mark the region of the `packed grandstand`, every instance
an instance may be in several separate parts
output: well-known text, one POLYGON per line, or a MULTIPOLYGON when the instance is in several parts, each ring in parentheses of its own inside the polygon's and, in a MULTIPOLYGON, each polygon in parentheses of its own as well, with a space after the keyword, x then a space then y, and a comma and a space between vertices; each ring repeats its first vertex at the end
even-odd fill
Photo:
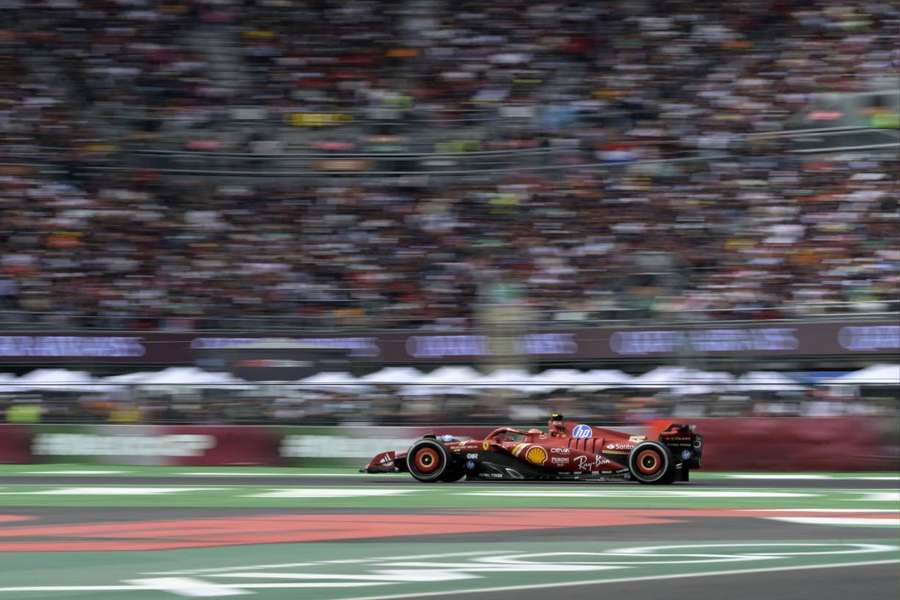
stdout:
POLYGON ((4 177, 0 184, 4 230, 0 298, 7 326, 130 328, 235 328, 274 323, 287 325, 462 328, 473 324, 477 305, 491 301, 522 304, 545 322, 576 324, 624 318, 694 318, 769 319, 839 312, 886 312, 895 307, 900 268, 894 162, 874 159, 817 158, 800 160, 766 157, 713 160, 662 175, 630 172, 569 174, 558 179, 514 175, 503 183, 406 186, 361 181, 330 185, 264 183, 200 187, 115 177, 76 182, 36 175, 4 177), (508 293, 495 301, 486 283, 505 282, 508 293))
MULTIPOLYGON (((36 341, 28 335, 226 331, 340 336, 351 332, 502 333, 667 323, 667 328, 741 320, 746 328, 776 320, 877 319, 878 342, 852 351, 885 352, 895 347, 900 263, 897 186, 898 110, 896 33, 900 12, 892 3, 831 1, 637 2, 257 1, 64 0, 35 3, 10 0, 0 10, 0 323, 7 336, 3 353, 19 373, 79 338, 36 341)), ((613 420, 700 410, 704 414, 810 414, 835 397, 812 381, 781 396, 707 393, 686 409, 680 395, 571 389, 500 406, 491 394, 398 394, 400 384, 371 390, 259 388, 197 390, 173 403, 170 393, 88 393, 80 402, 42 390, 46 419, 107 419, 136 402, 144 408, 138 419, 336 422, 365 413, 374 420, 525 420, 552 397, 566 412, 613 420)), ((667 361, 697 357, 655 356, 623 366, 635 376, 667 361)), ((90 370, 105 376, 126 368, 96 355, 90 370)), ((878 414, 895 412, 882 393, 871 409, 878 414)), ((21 394, 0 394, 5 405, 21 404, 21 394)), ((564 367, 597 368, 597 357, 564 367)), ((737 374, 754 366, 738 362, 726 366, 737 374)), ((813 367, 773 362, 777 369, 813 367)))
POLYGON ((469 327, 485 303, 517 304, 531 322, 579 323, 630 318, 764 319, 834 313, 880 312, 895 309, 898 278, 896 171, 891 119, 896 119, 897 9, 889 3, 791 2, 522 2, 462 3, 428 2, 118 2, 70 0, 35 9, 27 2, 6 2, 0 18, 0 163, 0 303, 5 327, 184 328, 245 328, 275 326, 469 327), (798 128, 823 132, 813 142, 833 152, 799 151, 783 133, 798 128), (835 134, 873 148, 834 152, 835 134), (304 23, 304 36, 293 35, 297 21, 304 23))

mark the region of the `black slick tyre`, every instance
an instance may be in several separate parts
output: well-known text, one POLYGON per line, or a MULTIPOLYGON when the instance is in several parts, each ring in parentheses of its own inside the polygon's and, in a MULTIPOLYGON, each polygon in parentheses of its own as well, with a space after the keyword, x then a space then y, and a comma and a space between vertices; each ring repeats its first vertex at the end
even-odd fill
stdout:
POLYGON ((628 459, 628 465, 632 478, 643 484, 666 484, 672 482, 674 474, 674 462, 671 453, 667 447, 657 441, 646 441, 640 443, 632 449, 628 459))
POLYGON ((449 453, 441 443, 433 439, 424 438, 417 441, 410 447, 406 455, 407 469, 412 476, 419 481, 429 483, 443 480, 444 476, 452 472, 449 453))

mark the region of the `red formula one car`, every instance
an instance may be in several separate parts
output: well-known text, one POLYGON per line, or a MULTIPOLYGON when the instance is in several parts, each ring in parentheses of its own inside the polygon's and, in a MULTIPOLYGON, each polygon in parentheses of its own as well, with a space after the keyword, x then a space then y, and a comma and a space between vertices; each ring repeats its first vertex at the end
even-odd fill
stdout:
POLYGON ((464 478, 486 480, 574 480, 597 478, 619 477, 649 484, 670 483, 674 481, 688 481, 690 470, 700 467, 704 439, 690 425, 672 424, 661 432, 657 440, 651 440, 642 435, 635 435, 564 420, 561 415, 552 415, 546 432, 536 429, 523 431, 508 427, 497 428, 482 440, 461 440, 448 436, 427 435, 413 443, 407 451, 388 451, 377 454, 362 471, 371 473, 407 472, 421 482, 452 482, 464 478))

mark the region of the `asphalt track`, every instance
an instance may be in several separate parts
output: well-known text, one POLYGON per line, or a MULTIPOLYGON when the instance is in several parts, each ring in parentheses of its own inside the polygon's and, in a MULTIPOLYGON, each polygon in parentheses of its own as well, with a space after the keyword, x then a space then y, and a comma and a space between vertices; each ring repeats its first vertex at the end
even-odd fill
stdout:
POLYGON ((618 482, 417 484, 402 476, 356 476, 351 472, 234 473, 185 468, 176 473, 137 471, 106 474, 71 468, 41 468, 0 474, 0 600, 216 597, 239 595, 261 600, 313 598, 319 600, 410 598, 541 599, 564 593, 568 600, 594 600, 602 596, 755 600, 761 597, 833 600, 856 597, 900 598, 900 480, 892 474, 823 477, 771 475, 699 477, 687 485, 649 486, 618 482))
MULTIPOLYGON (((413 482, 409 476, 399 474, 386 476, 374 475, 354 477, 349 473, 337 475, 314 475, 295 477, 290 475, 278 476, 212 475, 213 471, 206 470, 204 475, 190 475, 188 470, 185 474, 152 476, 132 475, 127 476, 128 483, 134 485, 208 485, 212 482, 218 485, 257 485, 282 487, 294 485, 311 486, 344 486, 361 484, 383 486, 405 486, 413 482)), ((694 480, 686 484, 674 484, 677 488, 687 485, 693 488, 790 488, 871 489, 898 489, 900 479, 892 479, 886 476, 863 479, 854 478, 810 479, 805 476, 793 479, 785 475, 776 474, 771 478, 729 479, 707 479, 696 475, 694 480)), ((97 485, 122 483, 123 478, 115 475, 65 475, 61 474, 45 475, 28 475, 27 482, 31 484, 86 484, 97 485)), ((614 486, 637 487, 636 483, 611 479, 599 481, 593 480, 542 484, 569 486, 614 486)), ((464 480, 453 485, 478 486, 519 486, 536 485, 533 481, 470 481, 464 480)), ((23 476, 0 476, 0 486, 23 483, 23 476)))
MULTIPOLYGON (((900 594, 900 580, 896 563, 866 567, 840 568, 786 572, 757 573, 714 577, 685 578, 676 580, 654 580, 564 588, 567 597, 574 600, 596 600, 600 598, 657 599, 663 600, 688 599, 711 599, 758 600, 763 598, 782 600, 844 600, 856 598, 897 598, 900 594)), ((522 600, 547 600, 548 589, 515 592, 515 597, 522 600)), ((509 600, 511 592, 481 593, 477 600, 509 600)))

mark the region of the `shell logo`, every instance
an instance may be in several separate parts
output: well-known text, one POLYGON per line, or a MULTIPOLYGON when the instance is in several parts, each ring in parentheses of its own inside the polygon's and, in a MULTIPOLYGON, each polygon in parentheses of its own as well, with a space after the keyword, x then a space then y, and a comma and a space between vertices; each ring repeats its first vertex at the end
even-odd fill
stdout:
POLYGON ((530 447, 525 454, 525 458, 527 461, 537 465, 542 465, 546 462, 548 457, 545 449, 538 446, 530 447))

